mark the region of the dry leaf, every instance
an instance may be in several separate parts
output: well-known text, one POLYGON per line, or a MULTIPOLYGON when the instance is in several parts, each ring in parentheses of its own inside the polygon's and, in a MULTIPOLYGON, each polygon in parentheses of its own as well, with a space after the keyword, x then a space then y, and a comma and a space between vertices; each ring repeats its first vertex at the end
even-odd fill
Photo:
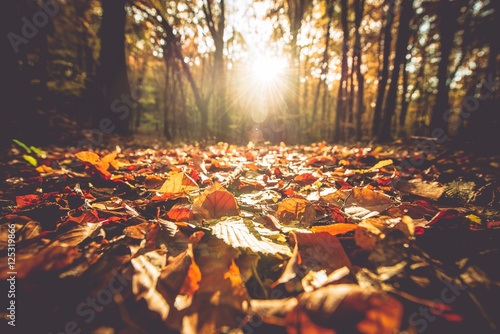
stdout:
POLYGON ((279 203, 277 211, 277 216, 280 222, 286 225, 291 225, 294 221, 303 226, 310 226, 315 219, 316 213, 313 205, 308 201, 304 199, 298 198, 288 198, 279 203))
POLYGON ((382 292, 365 288, 352 284, 342 284, 338 285, 330 285, 311 292, 307 292, 298 297, 298 304, 292 312, 286 317, 287 326, 287 332, 291 334, 328 333, 365 333, 392 334, 400 328, 402 319, 403 309, 401 303, 396 299, 382 292))
POLYGON ((325 232, 329 233, 333 235, 345 234, 352 231, 356 230, 359 226, 355 224, 343 223, 335 223, 337 224, 333 224, 324 226, 315 226, 311 227, 311 231, 316 232, 325 232))
POLYGON ((225 216, 237 216, 240 214, 236 200, 233 194, 229 192, 218 183, 214 183, 214 185, 208 189, 201 195, 198 198, 193 205, 193 211, 206 219, 212 219, 221 218, 225 216))

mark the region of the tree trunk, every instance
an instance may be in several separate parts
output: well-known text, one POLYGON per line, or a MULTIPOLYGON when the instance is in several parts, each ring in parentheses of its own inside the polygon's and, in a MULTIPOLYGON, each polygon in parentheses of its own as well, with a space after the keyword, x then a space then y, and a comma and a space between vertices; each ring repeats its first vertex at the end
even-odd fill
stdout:
POLYGON ((337 98, 337 105, 335 119, 334 141, 337 142, 342 138, 341 127, 341 121, 345 115, 345 107, 347 95, 347 85, 348 67, 347 58, 349 34, 348 27, 347 14, 348 6, 347 0, 341 0, 341 21, 343 33, 342 51, 341 74, 337 98))
POLYGON ((215 95, 214 104, 214 108, 216 124, 217 139, 223 141, 228 141, 229 126, 230 120, 226 104, 226 95, 227 77, 223 53, 225 44, 224 40, 225 28, 225 4, 224 0, 220 0, 219 5, 219 10, 217 20, 214 20, 214 16, 213 3, 210 1, 203 1, 203 10, 207 24, 215 46, 214 57, 214 64, 212 68, 212 82, 215 95))
POLYGON ((392 35, 391 31, 395 13, 395 0, 388 0, 389 6, 387 14, 386 23, 384 29, 384 38, 383 59, 382 66, 380 70, 376 102, 374 113, 373 124, 372 129, 372 133, 375 137, 379 132, 381 119, 385 92, 389 74, 389 59, 391 52, 392 35))
POLYGON ((355 124, 356 140, 360 141, 362 138, 361 121, 365 108, 364 102, 365 86, 365 79, 363 73, 361 73, 361 36, 359 32, 361 25, 361 21, 363 18, 363 14, 365 7, 365 0, 354 0, 354 8, 355 12, 354 23, 355 28, 354 32, 355 36, 354 44, 353 57, 353 62, 352 66, 355 68, 356 74, 356 80, 358 84, 358 90, 356 96, 356 120, 355 124))
POLYGON ((402 65, 403 75, 403 81, 402 83, 403 87, 401 105, 401 109, 399 117, 399 136, 402 137, 406 136, 406 131, 405 127, 406 121, 406 117, 409 105, 409 100, 412 95, 408 96, 409 74, 406 69, 407 61, 406 56, 402 65))
POLYGON ((362 139, 362 116, 364 112, 364 77, 361 71, 361 65, 362 61, 361 54, 361 39, 359 31, 363 15, 364 10, 365 0, 355 0, 354 4, 355 10, 355 42, 353 56, 353 67, 355 67, 357 84, 358 85, 356 97, 356 120, 355 124, 356 140, 359 141, 362 139))
POLYGON ((413 11, 413 0, 403 0, 401 4, 401 11, 399 21, 399 29, 396 46, 393 70, 391 74, 391 81, 388 92, 386 102, 386 106, 381 129, 378 138, 381 141, 392 141, 391 128, 392 118, 395 113, 399 80, 400 71, 406 57, 408 43, 410 35, 410 22, 413 11))
POLYGON ((287 92, 285 98, 287 111, 291 122, 289 122, 287 131, 285 134, 285 138, 288 143, 296 142, 297 133, 300 128, 300 105, 299 101, 300 91, 300 48, 297 42, 298 34, 301 28, 303 16, 312 2, 311 0, 290 0, 288 3, 288 13, 287 13, 290 23, 291 45, 291 67, 287 75, 288 83, 287 92))
POLYGON ((314 124, 316 120, 317 116, 318 102, 319 99, 321 86, 323 86, 326 79, 326 75, 329 70, 328 64, 329 60, 330 29, 333 18, 333 11, 334 7, 333 4, 333 0, 327 0, 327 5, 326 14, 328 18, 325 35, 325 46, 322 59, 321 66, 321 70, 320 77, 316 89, 313 106, 312 115, 312 123, 314 124))
POLYGON ((448 70, 450 63, 450 57, 454 43, 453 43, 455 34, 458 27, 457 18, 459 12, 458 5, 453 4, 448 1, 440 1, 438 12, 440 19, 438 26, 440 38, 440 58, 437 75, 438 83, 435 103, 432 111, 430 128, 432 133, 434 129, 441 129, 447 132, 448 124, 444 118, 444 114, 447 110, 449 106, 449 93, 448 70))
POLYGON ((130 130, 129 126, 131 118, 130 111, 132 106, 128 104, 127 111, 123 111, 122 107, 118 108, 114 108, 123 98, 127 99, 131 99, 131 93, 127 71, 125 44, 125 31, 126 15, 125 8, 126 0, 101 0, 103 12, 101 28, 101 40, 100 63, 98 75, 102 89, 104 100, 99 113, 93 119, 94 125, 99 128, 101 121, 106 118, 111 119, 115 127, 116 125, 115 133, 122 135, 130 135, 130 130))

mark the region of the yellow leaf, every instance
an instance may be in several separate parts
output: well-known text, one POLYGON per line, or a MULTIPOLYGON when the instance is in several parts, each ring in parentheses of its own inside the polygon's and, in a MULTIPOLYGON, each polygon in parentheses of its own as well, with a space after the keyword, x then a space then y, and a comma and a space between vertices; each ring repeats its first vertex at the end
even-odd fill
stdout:
POLYGON ((482 221, 480 217, 476 215, 472 214, 470 214, 465 217, 467 218, 472 222, 476 223, 477 224, 481 224, 482 221))
POLYGON ((197 183, 184 173, 181 172, 170 175, 169 179, 166 180, 158 191, 158 192, 172 194, 177 194, 187 192, 198 189, 197 183))
POLYGON ((386 159, 388 160, 384 160, 380 161, 372 167, 371 166, 370 170, 378 169, 380 169, 382 168, 393 164, 393 160, 391 159, 386 159))
POLYGON ((75 154, 75 156, 79 159, 84 162, 87 162, 93 165, 98 166, 100 165, 100 157, 96 153, 88 151, 83 151, 75 154))
POLYGON ((49 166, 43 165, 42 165, 36 168, 36 170, 40 173, 51 173, 55 171, 49 166))

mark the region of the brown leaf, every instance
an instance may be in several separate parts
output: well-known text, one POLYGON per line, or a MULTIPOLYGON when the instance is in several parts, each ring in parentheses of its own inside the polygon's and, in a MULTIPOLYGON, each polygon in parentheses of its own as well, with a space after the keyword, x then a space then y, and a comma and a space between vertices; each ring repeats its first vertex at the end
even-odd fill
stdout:
POLYGON ((1 219, 0 230, 0 250, 5 249, 12 245, 13 242, 9 243, 9 230, 12 230, 12 225, 14 225, 13 230, 14 230, 15 238, 14 240, 16 244, 24 240, 27 240, 35 238, 39 235, 42 229, 39 222, 34 221, 29 218, 24 216, 10 215, 6 215, 1 219))
POLYGON ((361 248, 369 251, 373 250, 376 244, 380 239, 378 234, 375 234, 371 232, 367 229, 363 227, 359 227, 359 228, 355 230, 354 238, 355 240, 356 245, 361 248))
POLYGON ((396 182, 396 188, 401 191, 432 200, 437 201, 443 194, 446 188, 446 187, 437 182, 431 182, 423 181, 420 179, 415 179, 407 181, 401 179, 396 182))
POLYGON ((167 215, 169 219, 179 222, 180 221, 188 221, 192 219, 193 217, 193 213, 191 209, 191 205, 188 201, 187 199, 182 198, 168 211, 167 215))
POLYGON ((365 288, 352 284, 341 284, 337 285, 330 285, 311 292, 307 292, 298 297, 298 304, 292 312, 286 317, 287 327, 287 332, 291 334, 308 333, 366 333, 391 334, 398 330, 401 325, 403 309, 401 303, 396 299, 382 292, 365 288))
MULTIPOLYGON (((347 256, 338 238, 326 232, 319 232, 315 233, 296 233, 296 239, 299 245, 299 251, 302 257, 303 266, 314 271, 325 269, 327 274, 329 274, 337 269, 344 267, 351 268, 351 262, 347 256)), ((291 239, 291 243, 294 244, 294 240, 291 239)))
POLYGON ((148 222, 144 222, 136 225, 128 226, 122 232, 128 237, 135 239, 141 240, 145 239, 148 234, 155 226, 156 223, 148 222))
POLYGON ((308 201, 304 199, 298 198, 288 198, 279 203, 277 211, 277 216, 281 223, 288 225, 295 221, 296 222, 303 226, 310 226, 315 219, 316 215, 316 212, 313 205, 308 201))
POLYGON ((297 175, 294 179, 294 181, 300 184, 305 185, 311 184, 315 182, 318 178, 314 176, 310 173, 302 173, 304 174, 297 175))
POLYGON ((18 208, 23 208, 35 205, 39 203, 41 199, 40 198, 38 195, 30 194, 31 195, 17 196, 16 197, 16 203, 18 208))
POLYGON ((371 211, 376 211, 381 212, 393 205, 391 198, 383 193, 367 188, 353 188, 351 191, 351 196, 346 199, 345 206, 349 207, 354 205, 359 206, 371 211))
POLYGON ((193 205, 193 211, 206 219, 212 219, 221 218, 225 216, 236 216, 240 214, 235 197, 218 183, 214 183, 214 185, 208 189, 201 195, 198 198, 193 205))
MULTIPOLYGON (((16 255, 16 260, 15 267, 18 279, 24 279, 34 272, 47 272, 60 270, 72 263, 77 258, 81 256, 81 254, 77 249, 57 241, 39 249, 28 250, 25 252, 18 252, 16 255)), ((8 260, 0 261, 0 279, 5 279, 9 277, 8 260)))
POLYGON ((69 218, 67 220, 72 221, 79 224, 88 223, 96 223, 100 221, 98 214, 96 210, 91 210, 93 211, 77 211, 68 213, 69 218))
POLYGON ((150 175, 146 176, 144 183, 145 188, 150 189, 156 188, 164 184, 164 180, 158 176, 153 175, 150 175))

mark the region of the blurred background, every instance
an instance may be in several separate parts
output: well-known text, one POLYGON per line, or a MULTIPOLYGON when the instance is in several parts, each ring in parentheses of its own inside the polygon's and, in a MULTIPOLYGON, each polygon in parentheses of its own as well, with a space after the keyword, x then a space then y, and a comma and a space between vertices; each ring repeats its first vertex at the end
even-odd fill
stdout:
POLYGON ((235 143, 284 141, 289 144, 319 141, 338 142, 369 140, 389 141, 410 136, 436 137, 439 143, 451 139, 476 142, 489 150, 496 147, 499 137, 498 70, 500 1, 494 0, 222 0, 160 1, 154 0, 7 0, 2 3, 3 46, 2 69, 3 90, 1 128, 2 146, 10 145, 13 138, 37 145, 76 145, 82 148, 105 145, 111 137, 145 136, 161 138, 173 142, 191 142, 203 140, 226 141, 235 143))

